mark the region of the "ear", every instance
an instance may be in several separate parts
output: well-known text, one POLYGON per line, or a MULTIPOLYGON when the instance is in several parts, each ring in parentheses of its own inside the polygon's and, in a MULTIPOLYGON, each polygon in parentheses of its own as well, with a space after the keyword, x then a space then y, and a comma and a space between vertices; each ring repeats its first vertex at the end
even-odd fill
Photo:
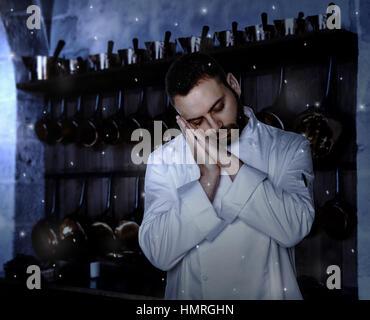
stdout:
POLYGON ((228 83, 231 87, 237 94, 240 98, 241 93, 241 89, 239 85, 238 81, 234 76, 232 73, 228 73, 226 77, 226 79, 228 83))

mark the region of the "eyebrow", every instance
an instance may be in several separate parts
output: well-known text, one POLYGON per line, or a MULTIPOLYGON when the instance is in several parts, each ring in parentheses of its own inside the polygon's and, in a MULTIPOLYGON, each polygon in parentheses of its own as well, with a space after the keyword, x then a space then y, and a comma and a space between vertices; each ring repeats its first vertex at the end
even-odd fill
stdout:
MULTIPOLYGON (((216 100, 208 111, 207 113, 212 111, 219 102, 223 99, 224 99, 224 95, 222 96, 216 100)), ((197 120, 203 117, 201 116, 199 117, 188 119, 186 120, 189 121, 197 120)))

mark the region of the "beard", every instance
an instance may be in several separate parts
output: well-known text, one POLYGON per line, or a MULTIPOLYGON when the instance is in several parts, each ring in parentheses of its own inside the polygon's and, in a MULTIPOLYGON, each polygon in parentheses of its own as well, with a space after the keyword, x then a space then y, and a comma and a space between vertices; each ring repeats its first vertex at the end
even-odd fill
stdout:
POLYGON ((231 134, 231 130, 234 129, 238 129, 238 138, 246 125, 246 117, 244 113, 243 106, 243 105, 239 97, 236 93, 232 88, 229 88, 233 93, 236 99, 237 105, 237 112, 236 119, 231 123, 227 125, 220 127, 220 129, 224 129, 220 132, 220 130, 217 132, 217 136, 216 136, 218 143, 222 142, 224 143, 223 139, 226 139, 226 143, 229 147, 230 144, 235 142, 235 138, 231 134), (227 130, 227 135, 225 138, 224 135, 224 131, 227 130), (223 136, 221 136, 221 132, 222 132, 223 136))

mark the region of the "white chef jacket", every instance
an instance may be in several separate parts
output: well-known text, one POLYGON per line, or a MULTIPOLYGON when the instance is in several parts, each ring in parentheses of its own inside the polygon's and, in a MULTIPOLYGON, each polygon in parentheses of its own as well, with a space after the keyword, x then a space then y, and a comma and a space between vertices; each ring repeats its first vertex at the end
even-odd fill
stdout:
POLYGON ((150 154, 148 161, 145 180, 145 207, 143 220, 139 230, 139 244, 148 260, 156 267, 168 272, 164 299, 303 299, 296 280, 295 267, 294 248, 309 232, 314 218, 313 191, 313 182, 314 176, 309 141, 301 135, 272 127, 258 121, 250 107, 244 107, 244 112, 250 119, 239 137, 239 158, 244 162, 233 182, 227 175, 222 175, 213 203, 211 203, 199 182, 200 170, 183 135, 178 136, 150 154))

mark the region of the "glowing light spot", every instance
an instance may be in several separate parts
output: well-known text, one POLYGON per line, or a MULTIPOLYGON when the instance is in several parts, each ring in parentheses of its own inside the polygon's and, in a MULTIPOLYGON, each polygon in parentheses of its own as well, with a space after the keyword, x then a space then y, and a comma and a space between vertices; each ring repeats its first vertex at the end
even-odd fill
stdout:
POLYGON ((207 8, 203 7, 201 10, 202 15, 203 14, 207 14, 208 11, 207 8))
POLYGON ((199 248, 199 245, 196 245, 196 248, 199 248))
POLYGON ((314 106, 315 104, 315 107, 319 107, 320 105, 320 103, 319 102, 315 102, 314 106))
POLYGON ((276 9, 275 5, 272 5, 272 10, 275 10, 276 9))
POLYGON ((286 85, 288 81, 285 79, 284 82, 286 85))
POLYGON ((329 190, 326 190, 326 194, 329 195, 330 191, 329 193, 329 190))
POLYGON ((70 163, 71 166, 74 166, 74 162, 72 160, 70 163))
POLYGON ((175 21, 174 26, 177 27, 178 25, 177 21, 176 23, 175 21))
POLYGON ((25 237, 25 232, 23 231, 22 230, 19 234, 21 238, 25 237))
POLYGON ((135 21, 138 22, 139 20, 138 16, 137 18, 136 16, 135 21))
POLYGON ((95 38, 93 39, 98 40, 98 37, 96 36, 93 37, 95 38))
POLYGON ((90 5, 90 9, 93 9, 93 5, 90 5))

